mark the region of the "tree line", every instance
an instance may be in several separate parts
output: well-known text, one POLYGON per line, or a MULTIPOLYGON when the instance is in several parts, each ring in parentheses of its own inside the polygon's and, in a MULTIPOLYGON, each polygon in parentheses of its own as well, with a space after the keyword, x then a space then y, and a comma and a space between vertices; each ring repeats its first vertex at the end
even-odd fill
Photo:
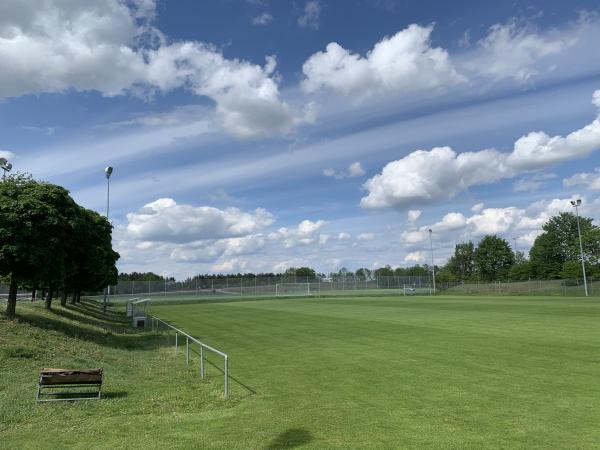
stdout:
POLYGON ((16 312, 17 292, 19 288, 46 291, 45 306, 50 309, 54 298, 60 294, 62 306, 66 304, 69 294, 73 303, 78 302, 83 291, 97 291, 117 280, 116 262, 120 255, 112 249, 112 227, 107 218, 76 203, 65 188, 49 183, 35 180, 30 175, 16 174, 6 178, 0 185, 0 280, 10 285, 6 310, 7 318, 13 318, 16 312))

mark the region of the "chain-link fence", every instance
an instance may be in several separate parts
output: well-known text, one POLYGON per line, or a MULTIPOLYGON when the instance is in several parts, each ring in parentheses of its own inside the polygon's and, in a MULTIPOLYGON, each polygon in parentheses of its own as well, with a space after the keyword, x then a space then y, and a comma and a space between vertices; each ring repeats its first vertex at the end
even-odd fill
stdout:
MULTIPOLYGON (((110 287, 109 301, 124 302, 134 297, 162 297, 166 299, 187 298, 250 298, 309 295, 315 296, 396 295, 429 295, 435 292, 430 277, 410 276, 386 276, 367 279, 353 276, 325 278, 275 276, 271 277, 228 277, 200 278, 184 281, 123 281, 110 287)), ((535 280, 515 282, 436 282, 435 294, 460 295, 538 295, 561 296, 585 296, 583 280, 535 280)), ((599 280, 588 278, 588 292, 590 296, 600 296, 599 280)), ((19 290, 19 300, 31 299, 31 291, 19 290)), ((0 284, 0 299, 6 299, 8 292, 8 286, 0 284)), ((103 298, 106 294, 107 290, 103 292, 87 293, 89 297, 103 298)), ((41 299, 41 291, 37 291, 37 299, 41 299)))
MULTIPOLYGON (((472 282, 444 283, 438 284, 438 291, 441 293, 457 295, 535 295, 558 296, 585 296, 585 288, 582 279, 569 279, 565 280, 533 280, 514 282, 472 282)), ((600 296, 600 280, 592 279, 588 279, 587 284, 588 296, 600 296)))
POLYGON ((310 295, 331 296, 335 295, 374 294, 378 292, 384 294, 400 293, 404 295, 417 294, 429 294, 434 291, 428 277, 380 277, 369 279, 350 277, 317 278, 313 277, 277 277, 235 277, 201 278, 185 281, 123 281, 114 286, 110 286, 110 298, 125 298, 135 296, 179 296, 183 295, 227 298, 232 297, 274 297, 279 295, 281 285, 297 285, 297 290, 286 290, 289 295, 303 295, 307 290, 310 295))

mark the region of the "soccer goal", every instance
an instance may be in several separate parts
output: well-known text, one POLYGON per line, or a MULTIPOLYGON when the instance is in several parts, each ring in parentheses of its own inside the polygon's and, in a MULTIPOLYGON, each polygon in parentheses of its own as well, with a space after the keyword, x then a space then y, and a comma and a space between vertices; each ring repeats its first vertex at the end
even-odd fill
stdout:
POLYGON ((308 296, 313 294, 311 291, 310 283, 279 283, 275 285, 276 289, 276 296, 308 296))

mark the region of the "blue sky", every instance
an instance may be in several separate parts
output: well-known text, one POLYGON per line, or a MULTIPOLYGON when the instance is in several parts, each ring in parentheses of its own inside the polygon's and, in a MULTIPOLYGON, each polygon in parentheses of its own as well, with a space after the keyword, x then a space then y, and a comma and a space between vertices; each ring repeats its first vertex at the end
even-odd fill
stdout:
POLYGON ((10 159, 16 169, 67 187, 81 204, 104 213, 106 181, 102 170, 107 164, 116 167, 111 182, 111 215, 121 271, 152 270, 181 278, 195 273, 277 271, 306 264, 324 272, 346 268, 411 265, 430 261, 427 229, 433 229, 435 262, 443 265, 457 243, 495 232, 526 252, 549 216, 568 209, 570 198, 582 197, 584 214, 600 219, 600 165, 597 152, 600 148, 600 5, 596 2, 408 2, 388 0, 318 1, 227 0, 198 2, 189 0, 49 0, 43 3, 6 0, 0 6, 0 154, 10 159))

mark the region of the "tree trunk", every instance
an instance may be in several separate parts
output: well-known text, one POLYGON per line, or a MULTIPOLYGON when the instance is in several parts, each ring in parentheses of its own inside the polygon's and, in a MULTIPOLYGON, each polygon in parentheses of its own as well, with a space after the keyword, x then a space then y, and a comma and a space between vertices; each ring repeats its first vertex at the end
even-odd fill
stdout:
POLYGON ((61 303, 61 306, 66 306, 67 300, 67 292, 66 290, 67 289, 63 290, 60 303, 61 303))
POLYGON ((11 278, 8 298, 6 312, 6 317, 9 319, 14 319, 16 312, 17 293, 18 285, 17 281, 13 274, 11 278))
POLYGON ((35 286, 32 290, 31 300, 32 302, 36 300, 36 297, 37 289, 35 286))
POLYGON ((77 292, 77 303, 80 303, 81 301, 81 292, 79 289, 77 292))
POLYGON ((54 291, 54 287, 52 286, 51 285, 48 291, 48 294, 45 301, 45 305, 46 309, 51 310, 51 305, 53 298, 54 291))
POLYGON ((74 289, 72 295, 71 301, 70 303, 74 305, 75 303, 76 305, 77 294, 77 290, 74 289))

